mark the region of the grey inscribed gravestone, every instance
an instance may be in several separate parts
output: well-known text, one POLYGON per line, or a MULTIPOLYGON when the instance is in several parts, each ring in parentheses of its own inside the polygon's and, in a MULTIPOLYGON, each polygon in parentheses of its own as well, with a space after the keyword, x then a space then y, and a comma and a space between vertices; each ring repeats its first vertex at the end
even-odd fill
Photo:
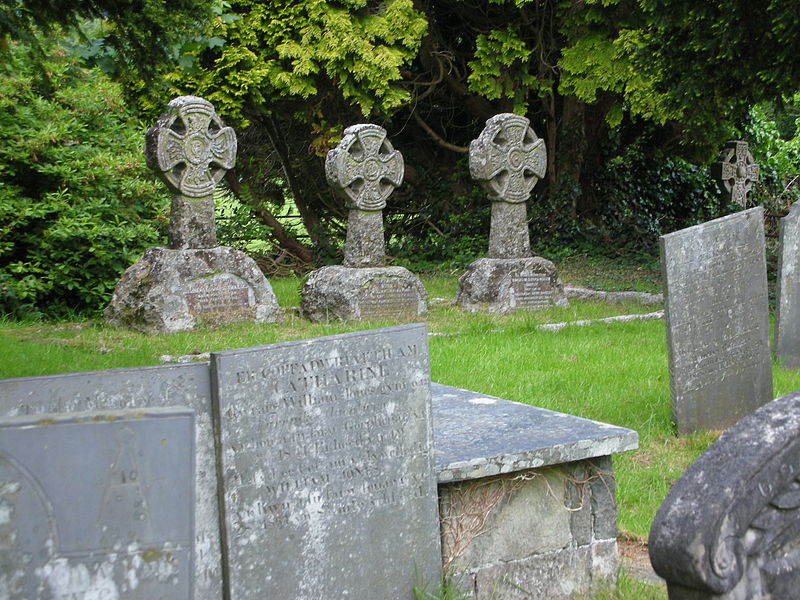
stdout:
POLYGON ((0 417, 29 417, 34 420, 41 420, 46 413, 66 413, 131 409, 140 412, 159 407, 186 406, 195 411, 195 522, 194 597, 198 600, 217 600, 222 597, 222 573, 213 428, 211 418, 211 406, 209 368, 207 363, 122 369, 0 380, 0 417))
POLYGON ((182 408, 141 411, 101 411, 0 418, 0 596, 9 600, 193 598, 192 542, 193 538, 194 476, 193 411, 182 408))
POLYGON ((667 332, 672 410, 680 435, 702 430, 725 429, 772 398, 771 356, 763 219, 763 208, 757 207, 663 236, 660 241, 665 290, 665 316, 667 332))
POLYGON ((221 469, 224 489, 224 539, 231 600, 262 598, 286 600, 326 600, 331 598, 412 600, 412 588, 424 582, 434 587, 441 578, 441 561, 436 486, 433 468, 429 370, 425 325, 411 325, 212 354, 212 377, 217 391, 216 408, 219 412, 221 469))
POLYGON ((791 205, 790 213, 780 220, 780 244, 775 319, 775 353, 785 368, 800 368, 800 263, 800 202, 791 205))

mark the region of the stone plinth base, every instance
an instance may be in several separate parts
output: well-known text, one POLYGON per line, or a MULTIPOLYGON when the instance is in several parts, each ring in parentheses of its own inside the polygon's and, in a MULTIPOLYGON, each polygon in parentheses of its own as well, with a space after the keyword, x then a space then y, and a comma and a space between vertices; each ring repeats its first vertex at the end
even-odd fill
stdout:
POLYGON ((342 266, 327 266, 312 272, 301 292, 301 313, 308 319, 314 322, 334 320, 351 321, 397 319, 413 318, 426 313, 426 291, 419 279, 404 267, 353 268, 342 266))
POLYGON ((276 322, 281 316, 281 310, 270 285, 254 261, 242 252, 228 247, 201 249, 173 249, 159 247, 146 250, 142 258, 126 270, 116 287, 111 301, 104 314, 107 323, 147 333, 170 333, 192 329, 201 324, 215 326, 223 323, 246 320, 258 322, 276 322))
POLYGON ((464 592, 468 600, 567 600, 577 594, 587 594, 600 585, 614 584, 619 563, 616 538, 616 517, 615 486, 611 455, 638 447, 637 434, 630 430, 443 385, 431 383, 444 571, 464 592))
POLYGON ((554 264, 540 256, 529 258, 503 259, 483 258, 473 262, 465 274, 459 278, 459 290, 456 301, 469 311, 486 310, 492 313, 505 314, 520 310, 532 311, 555 306, 567 306, 568 302, 554 264))

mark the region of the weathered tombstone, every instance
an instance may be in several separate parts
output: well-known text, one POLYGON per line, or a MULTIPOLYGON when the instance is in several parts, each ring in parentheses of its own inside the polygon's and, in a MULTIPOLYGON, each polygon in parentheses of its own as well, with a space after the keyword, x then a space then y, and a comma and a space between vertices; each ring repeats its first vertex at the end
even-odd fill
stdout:
POLYGON ((726 431, 684 474, 673 487, 656 515, 650 532, 649 549, 653 568, 667 581, 670 600, 794 600, 800 589, 800 522, 797 510, 800 505, 800 392, 793 392, 763 406, 726 431))
POLYGON ((725 147, 720 154, 719 162, 712 164, 712 177, 716 180, 725 201, 738 204, 746 208, 747 195, 752 188, 754 182, 759 180, 759 167, 755 162, 746 142, 734 140, 726 143, 725 147))
POLYGON ((526 203, 536 183, 544 174, 546 167, 546 149, 543 140, 538 138, 525 117, 504 113, 490 118, 480 136, 471 142, 469 152, 470 174, 487 192, 492 202, 489 257, 474 261, 459 281, 459 291, 456 300, 469 310, 476 310, 484 306, 491 312, 503 314, 519 310, 536 310, 556 305, 564 306, 568 303, 554 264, 544 258, 531 256, 526 203))
POLYGON ((301 292, 301 312, 311 321, 324 321, 332 319, 351 321, 417 317, 426 313, 426 292, 418 278, 404 267, 386 267, 382 211, 391 192, 402 183, 404 171, 402 155, 392 147, 383 128, 369 123, 347 127, 341 143, 327 154, 326 161, 326 176, 331 186, 345 201, 349 210, 347 238, 345 246, 344 265, 323 267, 311 273, 301 292))
POLYGON ((234 166, 237 146, 234 130, 224 126, 210 102, 195 96, 181 96, 168 103, 168 110, 147 133, 145 151, 146 163, 166 182, 173 192, 168 248, 160 247, 147 249, 142 258, 125 271, 105 312, 106 321, 111 324, 150 333, 188 330, 200 323, 212 325, 239 320, 274 322, 280 317, 280 308, 269 284, 253 260, 238 250, 217 246, 214 216, 214 189, 226 171, 234 166))
POLYGON ((228 566, 231 599, 256 598, 304 599, 331 598, 370 600, 377 598, 412 599, 412 587, 426 582, 433 586, 440 580, 441 562, 436 488, 433 461, 427 334, 424 325, 411 325, 211 354, 220 432, 226 561, 228 566))
POLYGON ((776 299, 775 324, 775 353, 785 368, 800 368, 800 203, 793 203, 789 214, 780 220, 780 245, 776 299))
MULTIPOLYGON (((26 418, 33 422, 44 422, 46 413, 79 413, 87 411, 99 411, 103 414, 114 411, 127 409, 137 414, 148 413, 154 409, 179 405, 191 408, 195 414, 193 453, 196 469, 194 479, 195 498, 194 589, 194 597, 198 600, 217 600, 222 597, 222 573, 216 469, 208 363, 122 369, 0 380, 0 416, 26 418)), ((2 534, 0 534, 0 554, 2 554, 2 534)))
POLYGON ((194 520, 194 438, 192 410, 174 408, 143 411, 107 411, 0 418, 0 596, 11 599, 80 598, 193 598, 192 548, 194 520))
POLYGON ((665 290, 665 314, 668 348, 672 412, 679 434, 686 434, 696 431, 725 429, 772 398, 770 335, 762 207, 758 207, 665 235, 660 238, 661 258, 665 290))

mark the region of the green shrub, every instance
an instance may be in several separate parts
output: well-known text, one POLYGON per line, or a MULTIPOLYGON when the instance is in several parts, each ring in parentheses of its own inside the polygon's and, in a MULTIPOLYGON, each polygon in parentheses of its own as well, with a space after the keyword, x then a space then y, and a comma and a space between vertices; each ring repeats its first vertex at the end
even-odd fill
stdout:
POLYGON ((144 127, 132 120, 121 99, 120 89, 97 70, 83 69, 76 58, 54 41, 43 42, 45 75, 33 67, 32 51, 26 46, 12 46, 4 52, 0 66, 0 314, 58 317, 70 314, 92 315, 104 308, 120 275, 148 247, 163 241, 168 196, 146 170, 142 156, 144 127))

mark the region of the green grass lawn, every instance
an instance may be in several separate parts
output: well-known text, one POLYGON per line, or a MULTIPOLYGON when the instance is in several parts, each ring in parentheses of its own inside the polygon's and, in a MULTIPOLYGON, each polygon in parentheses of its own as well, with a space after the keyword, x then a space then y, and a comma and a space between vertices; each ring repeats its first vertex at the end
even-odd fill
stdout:
MULTIPOLYGON (((631 304, 611 306, 594 302, 574 302, 568 307, 504 316, 466 313, 449 302, 458 288, 455 275, 423 275, 429 298, 428 326, 432 380, 439 382, 633 429, 640 435, 640 450, 615 456, 620 530, 633 537, 646 538, 654 515, 673 482, 718 435, 713 433, 676 438, 671 421, 664 321, 659 320, 598 324, 552 332, 537 330, 539 324, 654 311, 654 307, 631 304)), ((285 320, 278 324, 241 324, 169 335, 149 336, 108 327, 98 322, 68 323, 30 323, 0 322, 0 343, 5 358, 0 365, 0 378, 159 364, 160 356, 194 354, 347 332, 394 324, 389 322, 312 324, 297 316, 301 279, 290 277, 271 280, 280 304, 287 310, 285 320)), ((605 279, 607 289, 622 289, 620 281, 642 291, 658 291, 658 282, 651 269, 614 273, 605 279)), ((560 266, 562 281, 586 285, 604 268, 581 260, 560 266)), ((598 598, 666 598, 660 590, 623 578, 619 591, 598 598)), ((784 370, 774 364, 775 397, 800 388, 800 372, 784 370)))

